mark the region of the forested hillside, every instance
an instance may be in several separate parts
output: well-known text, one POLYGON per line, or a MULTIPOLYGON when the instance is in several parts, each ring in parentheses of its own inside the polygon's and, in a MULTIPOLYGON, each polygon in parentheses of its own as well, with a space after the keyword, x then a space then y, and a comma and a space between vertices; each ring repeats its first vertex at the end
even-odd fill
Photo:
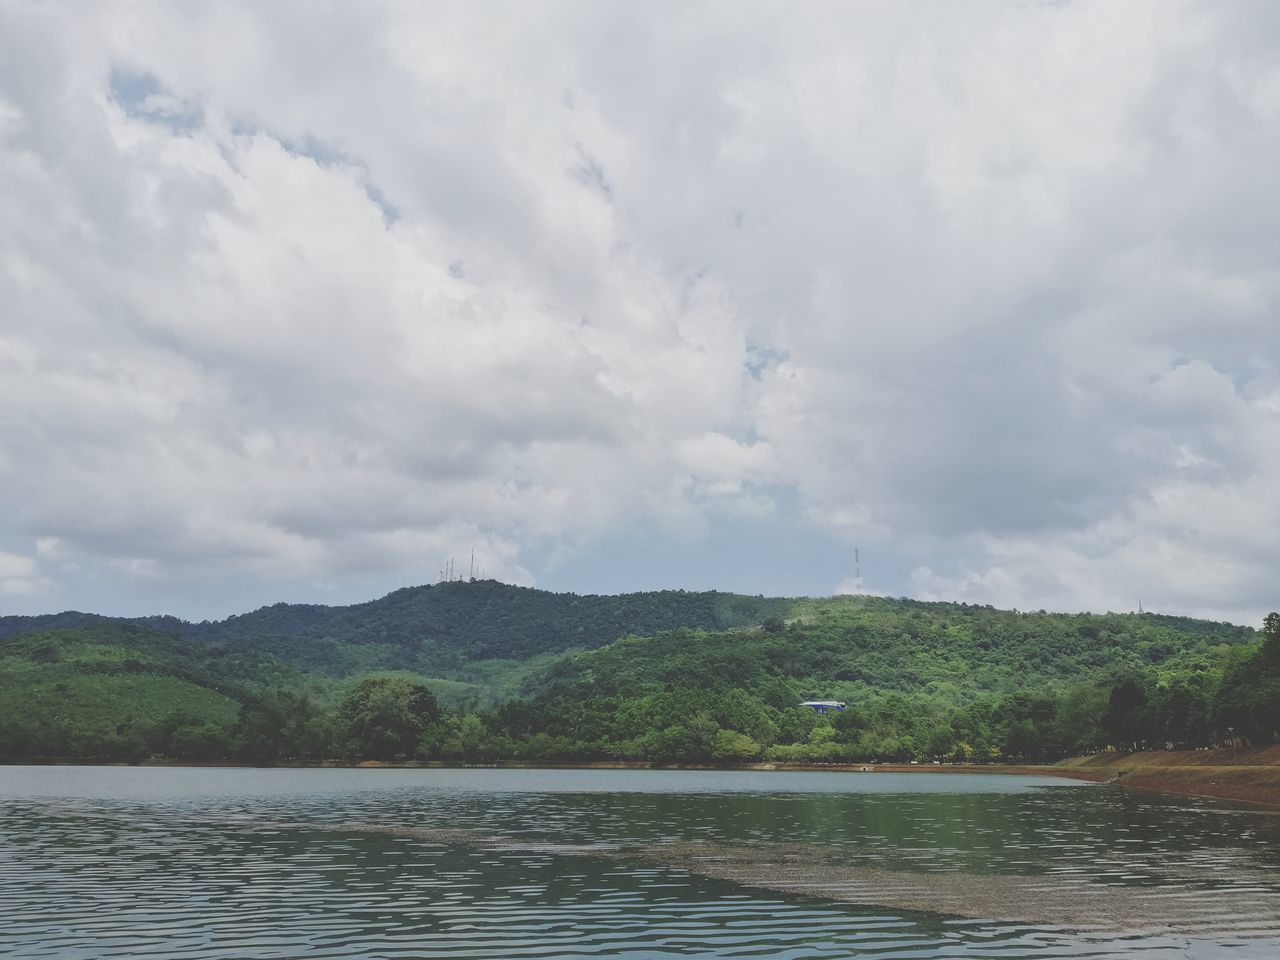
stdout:
POLYGON ((1280 717, 1264 708, 1277 692, 1251 686, 1265 657, 1250 628, 1147 614, 1072 615, 1002 611, 988 607, 879 598, 847 597, 794 602, 789 621, 769 620, 755 628, 712 633, 684 630, 650 638, 629 638, 601 650, 566 655, 525 680, 522 700, 499 709, 493 731, 526 730, 525 751, 658 759, 836 761, 935 759, 1041 761, 1115 745, 1128 748, 1150 744, 1202 745, 1222 741, 1231 725, 1266 739, 1280 726, 1280 717), (795 705, 808 698, 844 700, 849 709, 823 718, 795 705))
POLYGON ((715 630, 758 622, 787 610, 790 601, 715 592, 657 591, 610 596, 562 594, 482 580, 403 588, 377 600, 349 606, 278 604, 224 620, 192 623, 165 616, 122 620, 75 612, 36 617, 0 617, 0 638, 40 629, 82 628, 101 623, 127 623, 176 634, 208 645, 268 652, 301 668, 341 677, 370 670, 407 669, 451 676, 480 660, 524 661, 534 656, 576 648, 594 648, 628 635, 648 635, 681 627, 715 630))
POLYGON ((963 702, 979 694, 1041 688, 1129 669, 1143 670, 1181 654, 1203 654, 1221 645, 1246 643, 1256 636, 1251 628, 1148 614, 1075 615, 1003 611, 988 607, 873 597, 839 597, 792 602, 789 619, 767 618, 760 629, 714 633, 686 631, 652 638, 630 639, 598 651, 563 658, 525 684, 525 694, 538 694, 551 685, 578 693, 586 688, 598 693, 632 693, 691 683, 716 687, 752 686, 779 677, 798 682, 800 694, 857 700, 877 690, 932 694, 950 702, 963 702))
POLYGON ((279 605, 217 623, 190 624, 164 617, 129 624, 81 614, 3 620, 0 644, 0 758, 138 759, 145 756, 266 762, 352 757, 557 760, 628 759, 673 762, 924 760, 1048 760, 1105 746, 1208 745, 1234 735, 1265 743, 1280 729, 1280 618, 1269 619, 1264 643, 1251 628, 1148 614, 1065 615, 871 597, 790 600, 675 591, 603 597, 554 594, 484 581, 403 589, 371 603, 339 608, 279 605), (807 698, 843 699, 849 709, 825 718, 796 704, 807 698))
POLYGON ((453 670, 470 662, 495 659, 520 661, 573 647, 594 648, 631 634, 647 635, 680 627, 716 629, 751 623, 786 609, 786 601, 711 592, 661 591, 611 596, 560 594, 485 580, 406 588, 369 603, 340 607, 280 604, 219 622, 187 625, 185 633, 206 643, 271 650, 286 659, 339 675, 349 671, 350 658, 369 650, 380 667, 453 670))
POLYGON ((278 689, 304 690, 308 678, 270 656, 253 651, 212 649, 130 624, 103 623, 77 630, 38 631, 0 640, 0 757, 14 756, 134 759, 156 754, 181 756, 200 755, 199 739, 224 738, 245 703, 278 689))

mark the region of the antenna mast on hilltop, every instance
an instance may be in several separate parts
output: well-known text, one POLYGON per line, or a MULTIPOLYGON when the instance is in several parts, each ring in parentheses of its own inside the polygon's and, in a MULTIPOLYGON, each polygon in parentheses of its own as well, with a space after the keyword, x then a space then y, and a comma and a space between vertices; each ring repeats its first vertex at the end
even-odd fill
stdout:
MULTIPOLYGON (((439 574, 439 583, 445 583, 464 582, 464 578, 457 571, 456 561, 452 557, 445 560, 439 574)), ((468 580, 473 583, 483 579, 485 575, 483 569, 477 565, 474 548, 472 548, 470 555, 468 580)))
POLYGON ((863 583, 860 562, 860 552, 859 548, 855 547, 855 571, 856 593, 860 595, 863 593, 863 583))

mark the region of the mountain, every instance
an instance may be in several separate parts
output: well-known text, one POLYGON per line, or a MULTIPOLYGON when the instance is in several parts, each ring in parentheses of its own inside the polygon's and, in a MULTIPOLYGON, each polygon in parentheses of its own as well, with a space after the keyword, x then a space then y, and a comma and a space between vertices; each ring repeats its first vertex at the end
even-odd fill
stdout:
POLYGON ((748 624, 782 612, 788 601, 715 592, 658 591, 608 596, 556 593, 483 580, 404 588, 370 602, 342 607, 279 604, 215 623, 185 625, 184 635, 212 644, 270 650, 285 659, 339 674, 347 672, 355 647, 384 666, 453 670, 473 661, 526 659, 571 648, 595 648, 629 635, 648 635, 681 627, 715 630, 748 624))
POLYGON ((339 677, 380 669, 406 669, 451 675, 477 661, 502 660, 520 661, 573 648, 594 648, 629 635, 648 635, 681 627, 714 630, 744 625, 784 613, 791 601, 716 592, 658 591, 608 596, 555 593, 479 579, 403 588, 376 600, 348 606, 277 604, 220 621, 193 623, 170 617, 112 618, 74 611, 37 617, 0 617, 0 638, 43 629, 81 629, 103 624, 130 624, 212 646, 269 653, 300 668, 339 677))
POLYGON ((1280 617, 1266 646, 1251 627, 1150 614, 1059 614, 865 596, 788 599, 676 590, 611 596, 577 596, 480 581, 405 588, 371 602, 342 607, 279 604, 217 622, 191 623, 164 616, 125 620, 80 613, 0 618, 0 757, 124 758, 153 755, 201 759, 324 758, 359 750, 343 726, 339 703, 360 677, 381 677, 401 690, 426 688, 449 714, 420 740, 420 755, 488 759, 639 759, 680 762, 940 757, 1044 759, 1112 744, 1220 742, 1231 728, 1265 741, 1280 727, 1280 617), (845 700, 847 711, 824 719, 796 704, 812 698, 845 700))

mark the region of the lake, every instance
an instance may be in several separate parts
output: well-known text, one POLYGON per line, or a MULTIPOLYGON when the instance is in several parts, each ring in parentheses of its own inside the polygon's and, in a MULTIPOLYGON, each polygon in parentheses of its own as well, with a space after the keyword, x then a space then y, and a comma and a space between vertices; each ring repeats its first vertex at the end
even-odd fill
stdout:
POLYGON ((37 958, 630 958, 811 958, 1280 957, 1280 816, 1060 779, 1000 775, 677 771, 231 769, 0 766, 0 955, 37 958))

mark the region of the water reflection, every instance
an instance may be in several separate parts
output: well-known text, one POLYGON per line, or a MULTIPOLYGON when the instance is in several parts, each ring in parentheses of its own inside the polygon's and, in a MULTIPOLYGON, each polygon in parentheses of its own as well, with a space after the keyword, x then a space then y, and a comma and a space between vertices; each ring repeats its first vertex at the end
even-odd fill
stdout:
POLYGON ((38 957, 631 957, 1038 957, 1063 956, 1274 957, 1280 949, 1280 817, 1234 811, 1207 803, 1129 794, 1117 789, 1007 778, 942 775, 736 775, 525 771, 220 771, 0 768, 0 955, 38 957), (810 844, 837 864, 928 875, 987 876, 1045 885, 1055 897, 1072 886, 1137 891, 1193 925, 1181 934, 1079 932, 1032 923, 1004 923, 857 906, 754 889, 678 866, 540 851, 536 844, 620 848, 675 841, 765 850, 768 844, 810 844), (363 831, 360 823, 417 831, 441 829, 511 837, 508 847, 363 831))

